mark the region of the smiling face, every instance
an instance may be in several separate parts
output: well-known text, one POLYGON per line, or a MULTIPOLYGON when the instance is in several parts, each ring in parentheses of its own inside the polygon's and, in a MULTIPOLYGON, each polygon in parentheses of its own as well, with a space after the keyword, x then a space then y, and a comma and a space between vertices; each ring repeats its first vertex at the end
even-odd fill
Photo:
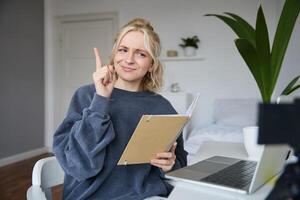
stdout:
POLYGON ((124 89, 131 89, 135 88, 137 90, 141 90, 140 85, 143 78, 147 72, 152 70, 152 63, 153 61, 150 55, 145 48, 144 43, 144 33, 137 31, 130 31, 123 37, 118 46, 115 53, 114 59, 115 69, 118 75, 118 79, 115 86, 124 89))

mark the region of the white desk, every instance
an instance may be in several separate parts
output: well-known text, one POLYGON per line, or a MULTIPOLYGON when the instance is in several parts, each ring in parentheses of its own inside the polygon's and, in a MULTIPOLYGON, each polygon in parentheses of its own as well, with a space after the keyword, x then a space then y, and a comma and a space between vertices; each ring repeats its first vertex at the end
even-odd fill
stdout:
POLYGON ((191 200, 197 200, 201 199, 206 200, 261 200, 265 199, 271 190, 273 185, 269 184, 268 184, 264 186, 251 195, 234 193, 233 192, 229 192, 218 189, 211 188, 188 183, 178 182, 171 193, 168 198, 168 200, 180 200, 184 199, 191 200))
MULTIPOLYGON (((180 181, 172 183, 172 185, 175 185, 173 190, 167 199, 172 200, 183 200, 181 199, 196 200, 202 199, 209 200, 225 200, 240 199, 238 200, 247 199, 245 200, 253 199, 258 200, 265 199, 271 190, 274 184, 274 180, 271 180, 265 185, 254 193, 250 195, 234 193, 219 189, 202 186, 195 184, 182 182, 180 181)), ((210 157, 216 155, 225 156, 243 159, 247 158, 247 154, 244 147, 243 143, 211 142, 205 142, 200 148, 197 154, 197 156, 193 156, 191 163, 194 163, 199 161, 210 157)))

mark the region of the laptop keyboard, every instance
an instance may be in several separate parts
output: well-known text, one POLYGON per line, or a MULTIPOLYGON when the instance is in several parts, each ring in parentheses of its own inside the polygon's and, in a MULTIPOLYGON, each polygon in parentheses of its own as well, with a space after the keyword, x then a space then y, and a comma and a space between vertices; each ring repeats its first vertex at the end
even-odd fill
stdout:
POLYGON ((220 185, 227 186, 235 188, 242 189, 246 186, 249 185, 253 177, 255 169, 256 169, 256 162, 254 161, 248 161, 242 160, 238 162, 217 172, 202 179, 200 181, 212 183, 220 185))

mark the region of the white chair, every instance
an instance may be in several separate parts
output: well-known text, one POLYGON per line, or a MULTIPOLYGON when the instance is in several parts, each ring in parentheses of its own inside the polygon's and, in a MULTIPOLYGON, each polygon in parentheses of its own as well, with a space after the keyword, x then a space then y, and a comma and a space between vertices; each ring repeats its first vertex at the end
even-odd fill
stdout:
MULTIPOLYGON (((34 166, 32 176, 32 185, 27 191, 27 200, 51 200, 52 198, 52 193, 51 188, 58 185, 63 184, 64 180, 64 172, 62 168, 60 166, 55 156, 51 156, 53 157, 49 157, 38 160, 34 166)), ((167 198, 156 196, 151 197, 147 198, 147 200, 164 200, 167 198)))
POLYGON ((27 191, 27 200, 51 200, 52 198, 52 194, 51 187, 62 184, 64 180, 64 172, 60 166, 57 160, 54 156, 50 157, 49 157, 38 160, 34 166, 32 176, 32 185, 27 191))

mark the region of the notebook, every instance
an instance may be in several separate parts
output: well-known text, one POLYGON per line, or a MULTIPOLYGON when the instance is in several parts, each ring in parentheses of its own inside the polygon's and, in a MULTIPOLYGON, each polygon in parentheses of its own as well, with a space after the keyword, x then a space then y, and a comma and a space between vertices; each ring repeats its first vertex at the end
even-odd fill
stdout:
POLYGON ((120 158, 117 165, 139 164, 144 163, 150 163, 150 160, 155 157, 157 153, 169 151, 171 147, 181 133, 185 125, 191 117, 199 98, 199 94, 198 93, 189 107, 185 114, 165 115, 143 115, 140 120, 136 128, 120 158))
POLYGON ((179 169, 166 174, 166 178, 186 182, 197 184, 204 186, 212 187, 234 192, 251 194, 277 174, 282 170, 286 160, 289 151, 289 147, 285 145, 265 145, 261 158, 258 162, 227 157, 219 156, 215 156, 196 163, 196 164, 179 169))

